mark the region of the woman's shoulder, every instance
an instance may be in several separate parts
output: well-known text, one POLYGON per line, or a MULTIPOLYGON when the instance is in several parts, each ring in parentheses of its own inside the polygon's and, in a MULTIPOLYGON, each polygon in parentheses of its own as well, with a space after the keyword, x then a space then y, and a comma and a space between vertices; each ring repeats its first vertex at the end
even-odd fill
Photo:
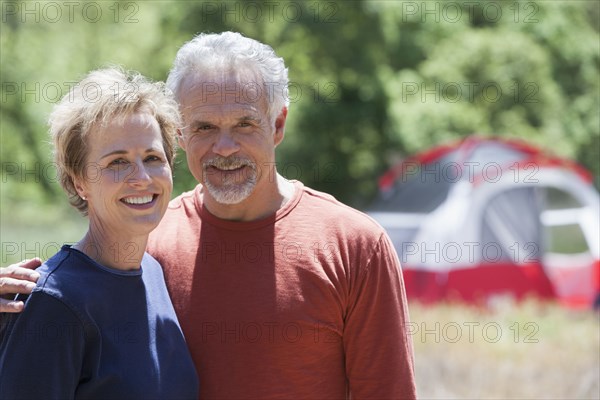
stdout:
POLYGON ((86 279, 81 274, 82 268, 77 268, 77 262, 74 258, 69 245, 64 245, 57 253, 47 260, 36 270, 40 273, 40 277, 37 282, 32 294, 41 294, 52 297, 67 304, 73 303, 67 300, 72 297, 74 293, 82 292, 84 286, 83 284, 86 279))
POLYGON ((141 266, 143 273, 146 277, 150 276, 158 278, 161 280, 164 280, 163 268, 159 261, 147 252, 145 252, 142 259, 141 266))
POLYGON ((47 260, 42 263, 42 265, 35 270, 40 273, 40 278, 38 279, 36 289, 41 291, 50 289, 54 286, 56 275, 62 275, 65 271, 69 269, 68 266, 70 262, 70 253, 68 245, 63 245, 59 251, 47 260))
POLYGON ((144 252, 144 254, 141 262, 142 268, 146 268, 157 269, 161 271, 162 271, 162 268, 159 262, 151 255, 147 252, 144 252))
POLYGON ((83 295, 79 296, 72 296, 78 291, 82 293, 83 289, 80 282, 73 282, 68 276, 73 274, 69 271, 71 268, 72 258, 67 245, 65 245, 55 254, 43 263, 35 270, 41 274, 35 287, 29 295, 18 294, 18 299, 25 302, 25 309, 22 314, 30 316, 26 319, 33 319, 37 322, 49 320, 58 323, 61 321, 83 321, 82 314, 77 306, 80 299, 83 295))

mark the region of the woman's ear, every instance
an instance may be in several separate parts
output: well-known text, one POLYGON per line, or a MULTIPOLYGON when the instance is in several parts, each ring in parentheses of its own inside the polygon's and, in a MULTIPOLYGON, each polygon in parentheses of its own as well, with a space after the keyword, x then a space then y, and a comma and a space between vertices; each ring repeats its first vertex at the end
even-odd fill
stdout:
POLYGON ((75 189, 77 193, 83 200, 87 200, 87 191, 82 179, 80 178, 73 178, 73 184, 75 189))

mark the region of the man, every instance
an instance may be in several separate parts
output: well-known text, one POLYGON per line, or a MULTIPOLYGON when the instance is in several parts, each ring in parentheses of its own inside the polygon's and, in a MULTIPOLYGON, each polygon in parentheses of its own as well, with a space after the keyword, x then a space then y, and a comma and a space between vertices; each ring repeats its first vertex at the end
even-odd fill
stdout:
MULTIPOLYGON (((275 149, 283 139, 287 112, 287 69, 270 47, 232 32, 219 34, 199 35, 180 49, 166 83, 179 102, 184 124, 179 133, 179 144, 185 151, 189 169, 200 184, 195 189, 174 199, 159 227, 151 235, 148 251, 162 263, 168 288, 200 378, 201 398, 255 399, 416 398, 411 340, 405 328, 408 321, 406 298, 398 258, 384 230, 367 216, 295 181, 288 181, 276 172, 275 149)), ((18 278, 34 281, 30 269, 13 266, 2 274, 7 289, 18 278)), ((24 267, 34 268, 37 261, 29 261, 24 267)), ((22 281, 19 291, 29 290, 22 281)))

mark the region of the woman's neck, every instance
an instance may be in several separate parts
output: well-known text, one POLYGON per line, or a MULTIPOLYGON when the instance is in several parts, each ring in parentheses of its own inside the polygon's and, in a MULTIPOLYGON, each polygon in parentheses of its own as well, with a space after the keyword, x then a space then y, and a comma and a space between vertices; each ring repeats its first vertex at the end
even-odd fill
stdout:
POLYGON ((147 245, 148 235, 122 237, 124 235, 114 234, 108 234, 94 228, 91 223, 88 231, 84 237, 72 247, 82 252, 97 262, 104 266, 120 270, 136 270, 140 268, 142 258, 147 245))

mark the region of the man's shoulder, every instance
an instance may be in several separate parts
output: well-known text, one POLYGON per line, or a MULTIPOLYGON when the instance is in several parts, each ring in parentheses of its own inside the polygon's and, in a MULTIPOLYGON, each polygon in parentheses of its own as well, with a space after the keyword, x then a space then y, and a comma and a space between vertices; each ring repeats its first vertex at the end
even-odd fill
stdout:
POLYGON ((195 195, 197 190, 199 190, 198 185, 195 188, 189 191, 184 192, 170 201, 168 206, 167 213, 172 212, 176 212, 182 208, 189 207, 195 207, 195 195))
POLYGON ((154 231, 154 232, 163 230, 170 226, 176 226, 181 223, 183 218, 188 219, 190 215, 197 214, 196 210, 198 205, 196 203, 196 192, 198 188, 197 186, 195 189, 185 192, 174 198, 170 201, 166 211, 158 227, 154 231))
POLYGON ((196 192, 200 188, 196 187, 195 189, 183 193, 171 200, 165 214, 156 228, 150 233, 147 247, 147 251, 155 257, 159 248, 163 248, 167 249, 175 243, 175 238, 185 234, 189 231, 196 231, 197 227, 200 223, 199 216, 196 192))
POLYGON ((363 231, 371 232, 378 237, 385 231, 377 222, 365 213, 357 209, 343 203, 330 194, 316 190, 303 185, 303 197, 301 203, 301 207, 310 211, 310 214, 321 220, 324 224, 334 224, 334 226, 342 226, 363 231))

